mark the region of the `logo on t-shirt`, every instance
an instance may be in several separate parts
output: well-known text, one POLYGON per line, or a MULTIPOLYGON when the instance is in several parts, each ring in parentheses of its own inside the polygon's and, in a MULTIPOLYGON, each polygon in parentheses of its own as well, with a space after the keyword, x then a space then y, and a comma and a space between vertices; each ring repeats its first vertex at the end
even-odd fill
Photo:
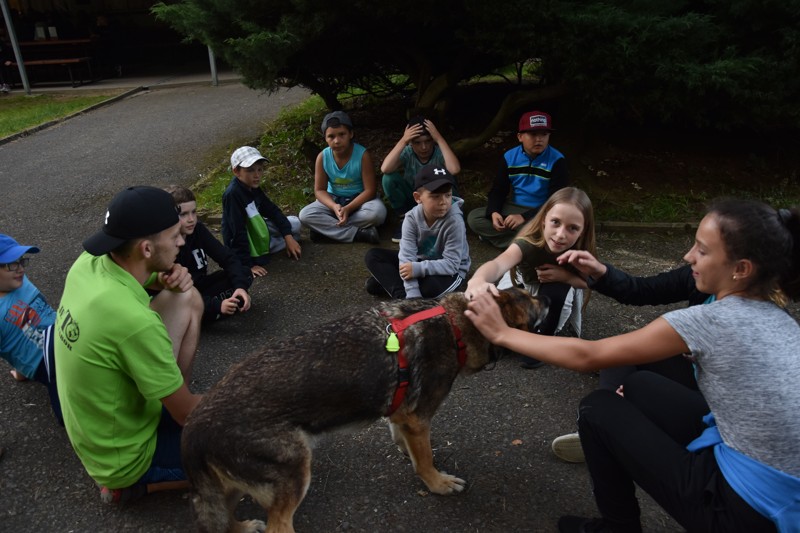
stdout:
POLYGON ((70 345, 78 340, 80 334, 80 330, 77 322, 73 318, 70 312, 61 306, 58 313, 58 317, 60 322, 58 326, 58 331, 60 339, 71 349, 70 345))

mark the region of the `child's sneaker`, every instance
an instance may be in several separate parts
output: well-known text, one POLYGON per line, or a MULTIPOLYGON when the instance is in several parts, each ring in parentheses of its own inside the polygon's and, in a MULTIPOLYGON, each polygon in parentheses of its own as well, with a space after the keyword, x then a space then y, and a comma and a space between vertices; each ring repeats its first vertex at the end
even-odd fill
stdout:
POLYGON ((556 438, 552 443, 551 447, 554 454, 559 458, 566 462, 575 463, 581 463, 585 461, 584 454, 578 433, 569 433, 556 438))
POLYGON ((365 288, 366 292, 372 295, 379 296, 386 296, 387 294, 376 278, 371 276, 365 280, 365 288))
POLYGON ((400 243, 402 235, 402 225, 396 227, 394 231, 391 239, 393 243, 400 243))
POLYGON ((127 488, 119 489, 110 489, 106 487, 101 487, 100 498, 103 503, 110 504, 128 503, 139 499, 147 493, 147 486, 144 484, 138 484, 127 488))
POLYGON ((378 230, 374 226, 370 226, 365 228, 359 228, 354 238, 354 242, 361 242, 371 244, 379 244, 380 242, 378 230))

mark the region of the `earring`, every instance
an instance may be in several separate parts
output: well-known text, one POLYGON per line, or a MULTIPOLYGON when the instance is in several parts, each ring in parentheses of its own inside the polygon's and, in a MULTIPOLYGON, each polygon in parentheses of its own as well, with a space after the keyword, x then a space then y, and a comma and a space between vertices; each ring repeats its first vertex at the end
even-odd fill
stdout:
POLYGON ((738 280, 738 279, 737 275, 733 275, 733 279, 734 281, 738 280))

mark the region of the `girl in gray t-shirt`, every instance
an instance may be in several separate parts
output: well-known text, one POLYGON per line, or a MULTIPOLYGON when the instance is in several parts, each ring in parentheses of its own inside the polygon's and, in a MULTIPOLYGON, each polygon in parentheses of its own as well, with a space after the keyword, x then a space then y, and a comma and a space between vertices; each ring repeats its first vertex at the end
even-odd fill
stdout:
MULTIPOLYGON (((490 294, 477 294, 465 313, 492 343, 543 361, 581 371, 654 362, 682 352, 695 363, 699 393, 652 372, 635 372, 625 382, 621 394, 597 389, 582 400, 579 411, 579 433, 601 519, 562 516, 559 531, 585 531, 597 526, 615 531, 641 531, 635 485, 649 493, 681 526, 691 531, 796 531, 800 520, 800 370, 800 325, 784 308, 789 301, 800 298, 800 211, 776 210, 759 202, 729 199, 716 202, 698 226, 694 245, 684 258, 691 266, 698 291, 712 295, 711 303, 668 313, 640 330, 596 341, 536 335, 506 327, 490 294)), ((569 251, 558 258, 562 264, 570 264, 573 254, 569 251)))

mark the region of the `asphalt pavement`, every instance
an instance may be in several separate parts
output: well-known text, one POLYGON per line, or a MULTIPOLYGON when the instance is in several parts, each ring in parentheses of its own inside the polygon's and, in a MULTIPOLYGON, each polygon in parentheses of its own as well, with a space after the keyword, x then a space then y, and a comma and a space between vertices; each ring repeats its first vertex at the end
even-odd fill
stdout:
MULTIPOLYGON (((575 409, 580 398, 595 387, 598 378, 552 367, 524 371, 512 360, 503 360, 492 370, 459 380, 434 421, 433 440, 436 465, 468 481, 466 492, 449 498, 427 494, 407 460, 393 445, 383 422, 355 432, 336 434, 321 440, 315 453, 310 491, 294 518, 297 532, 475 532, 554 531, 561 514, 596 514, 585 465, 561 463, 548 448, 553 437, 575 430, 575 409)), ((268 96, 231 82, 213 87, 207 83, 144 89, 118 101, 0 146, 0 231, 42 249, 29 265, 28 274, 56 308, 68 269, 81 250, 81 240, 100 228, 109 198, 128 184, 190 184, 237 146, 253 141, 280 109, 306 98, 302 90, 289 90, 268 96)), ((126 506, 102 505, 98 490, 77 459, 64 432, 53 420, 44 388, 35 383, 15 383, 0 362, 0 444, 6 451, 0 462, 0 532, 193 531, 189 498, 187 492, 158 493, 126 506)), ((281 256, 274 258, 267 276, 254 282, 252 311, 216 325, 203 333, 190 387, 200 393, 218 380, 235 360, 276 338, 304 330, 370 306, 376 301, 363 290, 365 244, 340 245, 312 243, 305 239, 300 262, 281 256)), ((677 266, 690 241, 688 235, 679 230, 668 233, 621 234, 605 232, 600 235, 600 256, 637 273, 653 273, 677 266)), ((665 310, 624 307, 594 294, 584 315, 584 337, 595 338, 639 327, 665 310)), ((681 530, 661 509, 643 498, 643 523, 646 532, 668 532, 681 530)), ((496 251, 470 238, 474 266, 491 258, 496 251)), ((243 517, 265 518, 263 512, 245 499, 238 512, 243 517)), ((391 228, 382 228, 382 246, 390 246, 391 228)))

